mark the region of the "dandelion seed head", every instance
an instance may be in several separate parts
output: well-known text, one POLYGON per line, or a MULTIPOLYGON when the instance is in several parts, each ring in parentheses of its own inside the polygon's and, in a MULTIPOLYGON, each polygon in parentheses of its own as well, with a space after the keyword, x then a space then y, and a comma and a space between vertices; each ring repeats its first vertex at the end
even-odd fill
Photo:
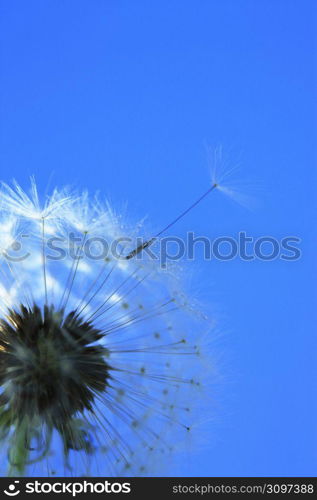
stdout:
POLYGON ((199 402, 204 370, 197 336, 199 331, 206 328, 205 321, 183 289, 181 268, 175 264, 161 270, 159 263, 148 258, 125 260, 124 255, 132 249, 143 227, 143 222, 132 224, 99 197, 90 197, 88 193, 79 194, 56 189, 42 202, 33 179, 30 191, 26 193, 16 182, 12 186, 4 185, 0 194, 1 218, 5 227, 0 244, 2 254, 17 240, 20 245, 6 258, 2 258, 0 272, 0 438, 8 456, 7 467, 1 473, 45 475, 160 475, 172 449, 185 438, 192 425, 195 403, 199 402), (129 241, 120 245, 118 253, 95 258, 100 238, 109 249, 115 238, 124 238, 129 241), (77 239, 70 243, 70 234, 77 239))

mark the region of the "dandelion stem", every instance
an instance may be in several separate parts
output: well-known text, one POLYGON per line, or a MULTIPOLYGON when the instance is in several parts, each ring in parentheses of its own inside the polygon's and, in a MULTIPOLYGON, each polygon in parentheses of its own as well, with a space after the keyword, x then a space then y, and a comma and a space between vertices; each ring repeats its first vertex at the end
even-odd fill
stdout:
POLYGON ((28 450, 29 440, 28 423, 25 417, 22 422, 17 426, 13 436, 13 440, 12 445, 10 448, 9 461, 10 459, 10 467, 8 472, 8 476, 24 476, 26 466, 28 461, 29 449, 28 450))

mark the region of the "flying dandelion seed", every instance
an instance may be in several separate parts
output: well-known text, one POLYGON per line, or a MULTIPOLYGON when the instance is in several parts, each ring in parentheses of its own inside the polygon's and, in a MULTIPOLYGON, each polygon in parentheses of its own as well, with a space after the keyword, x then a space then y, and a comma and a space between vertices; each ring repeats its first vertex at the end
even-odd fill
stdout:
POLYGON ((263 187, 257 182, 243 179, 241 175, 241 162, 239 159, 239 155, 232 152, 231 154, 220 145, 213 147, 206 145, 206 149, 210 168, 210 177, 212 185, 217 185, 218 191, 222 193, 243 207, 253 211, 259 202, 258 197, 256 194, 261 192, 263 187))
MULTIPOLYGON (((181 278, 176 267, 162 270, 157 262, 147 258, 137 260, 133 258, 154 242, 161 232, 141 246, 134 246, 136 231, 124 223, 124 218, 98 200, 91 200, 86 192, 76 197, 58 189, 41 205, 34 180, 29 195, 17 184, 12 187, 4 185, 1 193, 0 282, 0 413, 1 465, 3 474, 47 476, 115 475, 138 476, 160 474, 170 452, 190 431, 195 415, 195 401, 202 407, 202 373, 206 368, 200 361, 201 351, 197 337, 208 325, 201 325, 202 317, 195 315, 183 292, 181 278), (130 237, 130 246, 122 245, 119 255, 96 259, 93 255, 102 239, 109 244, 122 236, 130 237), (69 234, 76 238, 72 256, 69 251, 69 234), (83 250, 90 241, 90 255, 83 250), (55 251, 49 257, 48 248, 55 251)), ((214 184, 191 208, 217 186, 214 184)), ((166 227, 171 227, 188 210, 166 227)))

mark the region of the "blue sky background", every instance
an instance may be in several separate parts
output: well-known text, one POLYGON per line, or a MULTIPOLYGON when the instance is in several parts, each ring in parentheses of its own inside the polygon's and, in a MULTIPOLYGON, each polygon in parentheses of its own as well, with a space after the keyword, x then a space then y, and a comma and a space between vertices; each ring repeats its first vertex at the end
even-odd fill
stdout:
POLYGON ((217 341, 217 353, 221 358, 222 379, 219 384, 210 445, 203 447, 189 463, 184 458, 174 463, 172 474, 206 476, 316 475, 317 442, 316 421, 316 148, 316 67, 312 52, 316 49, 316 3, 308 0, 176 0, 159 2, 99 0, 39 1, 2 0, 0 16, 0 97, 1 101, 0 146, 1 178, 8 182, 14 177, 26 186, 30 174, 35 174, 39 186, 71 184, 101 191, 118 203, 128 200, 132 218, 148 214, 153 227, 161 227, 207 188, 209 181, 207 145, 221 144, 228 153, 230 167, 239 162, 247 193, 253 194, 259 203, 254 211, 244 209, 217 192, 177 225, 176 234, 183 236, 189 228, 212 238, 223 235, 235 236, 241 229, 254 237, 295 235, 301 238, 302 257, 299 261, 245 262, 238 259, 228 262, 203 262, 201 254, 193 267, 193 285, 204 301, 215 307, 223 332, 221 342, 217 341))

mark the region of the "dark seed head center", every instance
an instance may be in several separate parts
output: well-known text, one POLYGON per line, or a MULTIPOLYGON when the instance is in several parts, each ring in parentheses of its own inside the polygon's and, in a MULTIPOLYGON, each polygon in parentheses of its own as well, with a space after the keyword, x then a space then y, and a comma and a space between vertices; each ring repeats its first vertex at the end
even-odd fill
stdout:
POLYGON ((85 321, 72 312, 65 316, 63 311, 56 311, 53 306, 46 306, 42 309, 35 305, 30 308, 21 305, 18 310, 9 310, 6 320, 0 320, 0 384, 1 388, 0 405, 5 407, 18 418, 40 416, 56 427, 62 427, 76 413, 91 409, 96 394, 101 393, 107 388, 109 377, 109 366, 105 360, 108 352, 101 342, 103 335, 90 323, 85 321))

